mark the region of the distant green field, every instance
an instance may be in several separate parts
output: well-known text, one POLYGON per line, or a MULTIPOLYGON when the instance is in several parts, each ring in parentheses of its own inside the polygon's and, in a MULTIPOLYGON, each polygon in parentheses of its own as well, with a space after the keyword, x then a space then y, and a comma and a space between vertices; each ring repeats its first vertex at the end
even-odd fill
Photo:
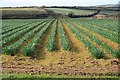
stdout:
POLYGON ((100 14, 104 14, 111 15, 118 15, 118 11, 100 11, 100 14))
POLYGON ((71 12, 72 12, 76 15, 86 15, 94 13, 96 11, 89 10, 85 10, 73 9, 61 8, 46 8, 47 10, 51 10, 55 12, 56 13, 60 13, 66 15, 67 15, 71 12))

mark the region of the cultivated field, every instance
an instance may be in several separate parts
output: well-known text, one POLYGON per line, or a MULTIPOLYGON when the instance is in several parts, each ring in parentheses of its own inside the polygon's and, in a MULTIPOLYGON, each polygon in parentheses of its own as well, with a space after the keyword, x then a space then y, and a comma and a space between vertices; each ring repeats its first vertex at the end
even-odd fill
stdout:
POLYGON ((10 14, 9 15, 14 13, 14 14, 18 15, 16 14, 36 14, 34 13, 41 14, 47 14, 47 12, 42 8, 0 8, 0 12, 1 10, 4 15, 10 14))
POLYGON ((22 8, 16 8, 12 7, 14 8, 0 8, 0 12, 2 12, 2 18, 5 19, 10 19, 8 18, 13 19, 20 19, 18 18, 22 19, 20 18, 25 19, 28 18, 26 19, 33 18, 31 19, 38 18, 44 18, 49 17, 46 15, 48 15, 47 11, 45 9, 41 8, 32 7, 22 8))
POLYGON ((25 73, 34 74, 42 74, 59 75, 64 75, 85 76, 93 77, 98 76, 116 76, 120 74, 119 71, 118 67, 120 63, 119 64, 118 60, 120 57, 119 47, 120 43, 118 39, 118 24, 117 20, 109 19, 11 19, 7 20, 3 20, 2 23, 2 28, 0 28, 1 32, 0 31, 1 37, 0 45, 2 48, 2 52, 3 54, 1 55, 3 63, 2 62, 3 72, 5 74, 27 74, 25 73))
POLYGON ((75 13, 73 14, 76 15, 87 15, 95 13, 97 11, 91 10, 84 10, 74 9, 62 8, 45 8, 45 9, 54 11, 56 13, 60 13, 66 15, 67 15, 71 12, 75 13))

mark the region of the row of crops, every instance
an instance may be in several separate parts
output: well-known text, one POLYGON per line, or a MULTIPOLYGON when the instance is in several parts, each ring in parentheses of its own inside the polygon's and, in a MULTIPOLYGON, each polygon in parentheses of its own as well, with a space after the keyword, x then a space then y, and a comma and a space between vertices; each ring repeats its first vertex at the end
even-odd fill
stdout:
MULTIPOLYGON (((117 49, 113 49, 105 43, 103 42, 93 35, 88 33, 82 29, 77 26, 81 26, 89 30, 94 32, 95 33, 99 34, 103 36, 109 36, 107 37, 105 38, 108 39, 109 39, 112 41, 116 42, 117 43, 118 43, 119 46, 119 41, 117 42, 118 39, 118 34, 116 34, 116 37, 114 36, 111 37, 111 40, 110 37, 112 34, 113 33, 104 32, 106 31, 102 30, 103 29, 104 29, 101 25, 101 29, 101 30, 94 27, 94 26, 90 24, 90 20, 87 20, 85 23, 85 20, 79 20, 81 21, 74 20, 70 21, 66 20, 68 23, 74 26, 75 29, 76 27, 77 32, 75 33, 79 34, 83 34, 93 41, 98 45, 104 49, 106 51, 108 52, 106 53, 110 53, 110 55, 116 58, 120 58, 120 53, 118 47, 117 49), (89 21, 88 23, 86 22, 89 21), (87 25, 88 24, 90 25, 87 25)), ((91 46, 90 49, 88 48, 91 53, 100 53, 104 54, 106 52, 103 51, 91 49, 93 48, 91 46), (90 50, 95 50, 93 51, 90 50)), ((88 47, 89 46, 90 42, 88 45, 85 46, 88 47)), ((103 54, 102 58, 104 56, 103 54)), ((84 41, 83 43, 85 43, 84 41)), ((117 29, 117 26, 116 27, 117 29)))
POLYGON ((99 34, 107 38, 107 39, 111 39, 109 40, 116 42, 120 44, 120 41, 118 39, 118 22, 115 20, 105 20, 101 19, 103 20, 99 19, 101 20, 97 19, 99 20, 94 19, 92 20, 86 19, 84 20, 84 19, 79 21, 77 20, 72 20, 72 22, 76 22, 77 24, 81 25, 90 30, 94 32, 95 33, 99 34))
MULTIPOLYGON (((5 24, 2 24, 2 27, 0 29, 2 29, 2 33, 8 32, 18 28, 24 27, 26 25, 36 22, 36 20, 4 20, 1 22, 5 24)), ((1 34, 1 33, 0 32, 0 34, 1 34)))
MULTIPOLYGON (((41 20, 40 22, 40 19, 38 23, 38 21, 34 22, 31 22, 30 24, 23 26, 25 27, 21 26, 20 27, 15 29, 16 25, 14 28, 14 33, 12 30, 3 34, 1 37, 2 37, 1 43, 1 47, 3 45, 3 53, 8 54, 14 55, 15 54, 19 51, 19 49, 25 41, 26 42, 36 31, 36 33, 33 38, 27 45, 22 48, 20 52, 24 53, 22 54, 26 56, 31 56, 35 54, 36 52, 36 48, 41 45, 38 45, 42 37, 46 31, 49 27, 51 23, 54 20, 41 20), (15 38, 20 36, 20 35, 24 33, 24 32, 28 32, 24 35, 18 40, 14 43, 10 45, 9 44, 6 46, 4 46, 6 44, 15 39, 17 39, 15 38), (6 35, 8 36, 3 36, 6 35), (13 35, 10 35, 11 34, 13 35)), ((46 44, 46 49, 47 47, 48 51, 54 51, 56 47, 55 45, 56 43, 56 37, 55 39, 56 33, 56 29, 57 25, 59 25, 58 28, 60 28, 59 33, 60 33, 60 37, 61 45, 62 46, 61 49, 65 50, 69 50, 70 48, 69 44, 70 44, 68 39, 67 36, 66 36, 63 28, 62 25, 59 20, 55 20, 54 24, 52 26, 51 32, 50 32, 48 40, 46 44)))
MULTIPOLYGON (((33 37, 32 41, 23 48, 22 52, 23 52, 25 56, 30 56, 35 54, 36 52, 36 48, 40 45, 38 45, 42 37, 48 28, 51 22, 51 21, 47 23, 37 34, 33 37)), ((41 24, 41 26, 42 26, 42 25, 41 24)))
POLYGON ((95 33, 95 34, 99 34, 112 41, 118 44, 119 44, 118 36, 118 32, 116 32, 118 27, 116 24, 117 23, 113 20, 102 20, 104 21, 107 23, 103 25, 101 20, 93 19, 71 19, 64 19, 60 20, 56 19, 57 20, 51 19, 37 19, 33 20, 26 20, 26 23, 25 20, 16 20, 16 24, 15 22, 14 24, 15 20, 10 20, 3 21, 3 30, 0 34, 1 34, 0 38, 1 38, 0 42, 0 46, 4 47, 3 48, 3 53, 6 54, 14 55, 20 52, 22 54, 26 56, 31 56, 37 53, 37 48, 41 45, 40 42, 42 42, 42 38, 46 33, 48 30, 49 28, 50 32, 48 35, 48 37, 44 46, 48 51, 55 51, 57 46, 57 40, 56 36, 59 34, 60 48, 62 48, 59 50, 66 50, 70 51, 72 47, 69 45, 71 44, 69 38, 66 34, 65 30, 62 24, 62 22, 65 23, 70 30, 80 42, 82 42, 85 46, 90 52, 93 57, 98 59, 103 58, 104 58, 107 51, 108 54, 109 52, 111 56, 115 58, 120 58, 120 56, 119 49, 114 49, 109 46, 105 43, 100 40, 95 36, 91 34, 90 34, 78 26, 79 25, 95 33), (102 50, 98 48, 95 44, 91 43, 88 39, 89 38, 92 41, 104 49, 105 51, 102 50), (110 24, 113 21, 113 24, 111 24, 113 26, 109 26, 110 24), (24 43, 28 43, 26 45, 22 46, 24 43), (30 40, 30 41, 27 40, 31 39, 30 40), (111 29, 113 28, 114 30, 111 29), (85 37, 89 37, 87 38, 85 37), (110 27, 107 27, 108 26, 110 27))
POLYGON ((9 42, 13 40, 22 34, 26 32, 30 32, 28 31, 35 29, 37 27, 39 27, 37 26, 43 24, 44 21, 40 21, 42 22, 38 22, 34 23, 24 26, 24 28, 20 29, 22 28, 18 28, 14 30, 15 32, 13 34, 13 31, 11 31, 1 35, 2 39, 2 45, 4 46, 6 44, 11 43, 9 42), (13 35, 10 35, 11 34, 13 35))
MULTIPOLYGON (((22 43, 26 41, 32 36, 33 36, 34 33, 39 31, 39 29, 45 25, 46 25, 47 22, 46 22, 40 21, 42 22, 37 22, 37 24, 33 24, 28 27, 29 28, 24 29, 21 31, 16 32, 15 35, 17 36, 14 37, 14 34, 10 36, 13 36, 11 39, 15 39, 15 37, 21 35, 18 33, 23 33, 23 32, 28 30, 28 29, 32 27, 32 30, 31 30, 18 40, 14 43, 3 48, 3 53, 9 54, 13 55, 13 54, 17 53, 17 52, 22 44, 22 43)), ((4 39, 3 39, 2 43, 4 44, 4 41, 3 43, 4 39)), ((7 37, 8 39, 10 38, 8 37, 7 37)), ((8 43, 8 40, 7 41, 8 43)), ((4 46, 4 45, 3 44, 3 46, 4 46)))
POLYGON ((103 52, 101 51, 91 43, 83 36, 81 35, 79 31, 77 31, 77 29, 72 28, 70 24, 68 23, 66 23, 66 24, 75 36, 82 42, 83 42, 86 47, 87 49, 88 47, 88 49, 95 58, 103 58, 104 56, 103 52))
POLYGON ((60 20, 57 20, 53 26, 48 39, 46 46, 48 50, 48 51, 52 51, 56 50, 56 44, 55 46, 56 43, 56 39, 55 37, 57 34, 56 35, 57 31, 56 33, 57 29, 56 31, 57 27, 59 28, 59 32, 58 33, 60 34, 60 38, 59 41, 60 39, 61 49, 64 50, 70 50, 70 43, 68 37, 66 35, 61 23, 60 20))

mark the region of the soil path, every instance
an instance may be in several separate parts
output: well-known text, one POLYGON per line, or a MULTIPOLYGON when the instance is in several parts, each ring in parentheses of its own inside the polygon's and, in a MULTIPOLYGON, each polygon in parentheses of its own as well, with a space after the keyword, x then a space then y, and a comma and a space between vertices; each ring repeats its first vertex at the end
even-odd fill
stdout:
POLYGON ((56 35, 56 50, 60 50, 61 49, 61 45, 60 38, 59 27, 57 23, 56 35))
POLYGON ((46 51, 46 47, 45 46, 49 36, 50 32, 55 21, 52 21, 47 30, 46 33, 45 32, 39 43, 39 47, 36 49, 37 55, 36 53, 35 58, 40 59, 44 59, 44 55, 46 51))

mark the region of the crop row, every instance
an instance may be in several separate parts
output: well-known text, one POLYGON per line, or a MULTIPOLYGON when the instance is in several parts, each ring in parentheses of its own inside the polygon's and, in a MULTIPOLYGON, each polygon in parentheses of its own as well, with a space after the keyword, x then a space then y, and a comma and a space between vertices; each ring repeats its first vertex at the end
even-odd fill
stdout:
POLYGON ((89 23, 84 23, 87 24, 89 26, 91 26, 96 29, 100 29, 98 30, 102 32, 103 30, 106 34, 111 36, 112 37, 118 38, 118 34, 114 32, 107 29, 104 29, 104 27, 99 27, 89 23))
POLYGON ((40 25, 37 25, 37 27, 33 29, 26 34, 16 42, 9 46, 3 48, 3 53, 7 54, 11 54, 12 55, 16 53, 19 49, 23 42, 27 41, 27 39, 31 37, 34 33, 35 32, 39 30, 39 28, 43 27, 46 23, 44 23, 40 25))
MULTIPOLYGON (((117 31, 118 33, 118 20, 106 19, 83 19, 78 22, 81 22, 91 24, 103 29, 106 29, 116 33, 117 31)), ((75 21, 78 21, 76 18, 75 21)))
MULTIPOLYGON (((18 28, 10 31, 6 33, 2 34, 2 39, 12 34, 12 35, 15 34, 17 33, 15 32, 22 31, 22 30, 27 28, 32 25, 33 25, 33 23, 31 23, 26 25, 25 25, 18 28)), ((35 24, 37 23, 34 23, 34 25, 35 24)))
POLYGON ((2 43, 3 45, 8 43, 13 40, 17 37, 25 32, 26 32, 32 29, 37 27, 43 23, 45 21, 41 21, 43 22, 40 22, 29 25, 28 26, 27 28, 17 32, 14 34, 10 36, 6 37, 2 40, 2 43))
POLYGON ((57 20, 56 20, 52 27, 48 40, 46 44, 46 47, 48 51, 52 51, 55 50, 55 42, 56 44, 55 40, 56 32, 57 20))
POLYGON ((79 23, 80 22, 75 22, 80 25, 81 25, 86 28, 90 30, 103 36, 115 42, 120 43, 119 39, 118 41, 118 36, 116 36, 110 33, 102 31, 102 29, 96 29, 91 26, 81 22, 79 23))
POLYGON ((100 46, 104 48, 107 52, 111 53, 112 56, 116 58, 120 58, 120 55, 118 50, 114 50, 110 47, 108 46, 103 42, 94 36, 86 32, 80 28, 79 27, 73 24, 71 24, 75 26, 74 27, 80 32, 78 33, 81 33, 85 35, 91 39, 91 40, 95 42, 100 46))
POLYGON ((76 30, 77 29, 72 28, 70 24, 68 23, 66 23, 67 26, 78 39, 82 42, 83 42, 87 49, 90 51, 94 58, 98 58, 96 59, 103 58, 104 57, 104 53, 101 51, 90 42, 76 30))
MULTIPOLYGON (((37 22, 35 21, 30 20, 28 23, 28 21, 24 21, 24 23, 21 19, 21 21, 18 21, 15 25, 15 21, 10 21, 10 23, 8 22, 9 25, 5 26, 2 25, 2 34, 13 31, 14 30, 25 26, 32 23, 37 22), (19 23, 18 24, 18 22, 19 22, 19 23)), ((3 25, 5 23, 6 24, 4 20, 3 25)))
POLYGON ((61 45, 63 50, 70 50, 70 42, 67 36, 66 35, 62 25, 60 21, 58 23, 59 27, 60 39, 61 45))
POLYGON ((47 30, 49 26, 52 21, 49 22, 36 34, 30 43, 28 43, 24 48, 23 46, 22 53, 26 56, 31 56, 35 54, 36 52, 36 48, 37 48, 42 37, 47 30))
POLYGON ((106 29, 110 30, 114 32, 118 32, 118 20, 114 20, 110 19, 112 20, 93 20, 93 22, 91 22, 91 23, 99 26, 104 28, 105 29, 106 29))

